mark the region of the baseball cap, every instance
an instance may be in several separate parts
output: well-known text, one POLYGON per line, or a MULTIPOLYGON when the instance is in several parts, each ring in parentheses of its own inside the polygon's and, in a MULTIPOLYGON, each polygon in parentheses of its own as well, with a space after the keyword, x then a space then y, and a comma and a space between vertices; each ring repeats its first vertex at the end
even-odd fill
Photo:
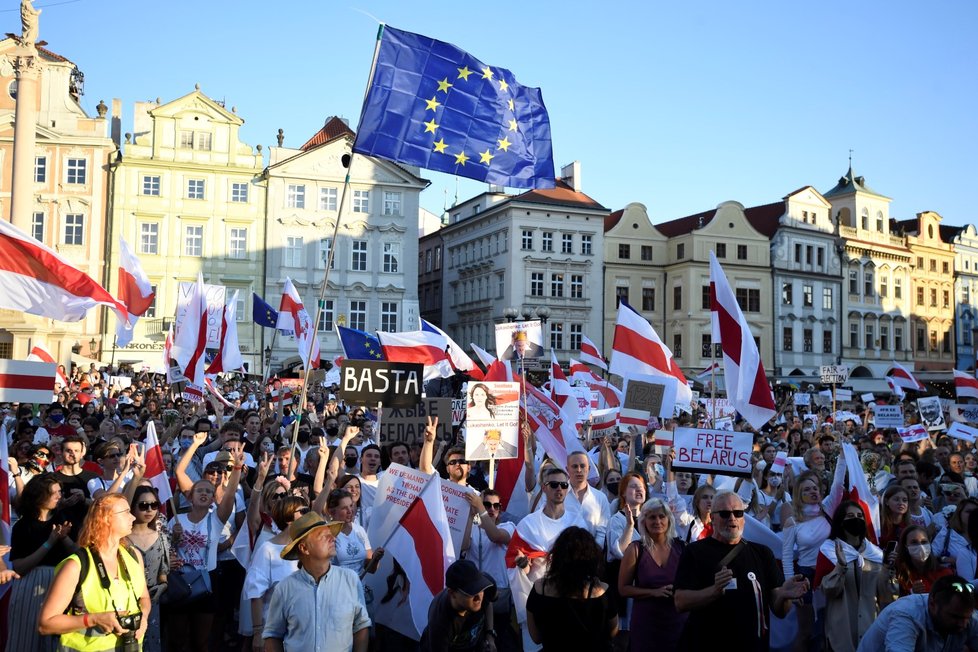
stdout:
MULTIPOLYGON (((494 597, 495 591, 495 583, 490 577, 480 571, 472 561, 464 559, 456 561, 449 566, 446 573, 446 587, 466 594, 471 596, 491 589, 494 597)), ((495 598, 486 598, 490 601, 495 598)))
POLYGON ((136 429, 140 428, 139 422, 133 419, 125 419, 120 423, 121 427, 131 427, 136 429))

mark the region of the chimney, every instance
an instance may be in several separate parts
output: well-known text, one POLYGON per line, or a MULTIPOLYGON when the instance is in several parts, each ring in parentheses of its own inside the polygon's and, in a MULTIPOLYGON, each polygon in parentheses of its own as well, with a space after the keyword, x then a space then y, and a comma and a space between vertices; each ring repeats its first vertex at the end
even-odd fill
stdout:
POLYGON ((112 114, 110 124, 110 137, 118 149, 120 147, 121 139, 121 118, 122 108, 121 99, 117 98, 112 98, 112 114))
POLYGON ((564 166, 561 170, 561 180, 572 188, 576 192, 582 192, 581 173, 581 165, 579 161, 575 161, 570 164, 564 166))

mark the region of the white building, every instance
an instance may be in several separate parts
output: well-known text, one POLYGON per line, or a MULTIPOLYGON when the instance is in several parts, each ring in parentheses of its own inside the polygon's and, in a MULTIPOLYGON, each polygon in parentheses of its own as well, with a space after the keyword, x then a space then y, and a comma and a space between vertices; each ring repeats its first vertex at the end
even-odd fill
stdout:
POLYGON ((952 244, 955 252, 954 271, 954 281, 956 368, 974 373, 976 368, 975 343, 975 331, 978 327, 978 314, 973 301, 978 295, 978 231, 973 223, 962 227, 940 225, 940 232, 944 241, 952 244))

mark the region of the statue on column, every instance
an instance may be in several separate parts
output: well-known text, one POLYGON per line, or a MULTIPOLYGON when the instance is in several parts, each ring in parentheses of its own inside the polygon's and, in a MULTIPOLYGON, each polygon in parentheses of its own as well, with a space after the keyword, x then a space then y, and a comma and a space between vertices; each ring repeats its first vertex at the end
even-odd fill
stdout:
POLYGON ((32 7, 32 0, 22 0, 21 5, 22 34, 21 41, 22 45, 29 48, 34 48, 38 35, 38 17, 41 11, 32 7))

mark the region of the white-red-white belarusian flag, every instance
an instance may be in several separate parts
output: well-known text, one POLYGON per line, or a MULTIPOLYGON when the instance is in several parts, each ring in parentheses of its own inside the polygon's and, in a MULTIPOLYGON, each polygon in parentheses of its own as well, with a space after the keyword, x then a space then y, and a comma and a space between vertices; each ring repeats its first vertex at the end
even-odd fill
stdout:
POLYGON ((911 371, 894 361, 893 368, 887 377, 891 379, 895 385, 904 389, 908 389, 918 391, 926 391, 926 389, 913 375, 911 371))
POLYGON ((625 378, 640 375, 672 376, 678 380, 677 403, 687 405, 692 401, 692 392, 682 371, 674 359, 672 352, 661 340, 650 323, 622 299, 618 310, 609 371, 625 378))
POLYGON ((58 363, 47 349, 40 344, 35 344, 26 359, 29 361, 52 363, 56 365, 56 382, 61 384, 63 388, 68 388, 69 384, 68 380, 64 373, 58 367, 58 363))
POLYGON ((496 357, 474 343, 470 343, 470 345, 482 364, 487 368, 497 360, 496 357))
POLYGON ((897 384, 892 377, 886 377, 887 383, 892 393, 896 396, 901 399, 901 400, 905 398, 906 394, 902 387, 897 384))
POLYGON ((11 519, 10 486, 10 473, 8 453, 10 449, 10 440, 5 420, 0 420, 0 457, 0 485, 3 489, 0 493, 0 540, 4 545, 9 545, 11 540, 11 519))
POLYGON ((442 339, 445 345, 444 349, 447 353, 448 357, 455 370, 468 373, 477 368, 475 363, 451 337, 436 325, 421 318, 421 331, 428 332, 438 335, 442 339))
POLYGON ((160 444, 153 420, 148 420, 145 442, 145 461, 146 467, 144 477, 156 488, 161 503, 165 502, 171 498, 172 494, 160 444))
POLYGON ((622 393, 618 388, 596 374, 586 365, 572 358, 569 361, 571 375, 569 379, 574 382, 583 383, 591 390, 596 392, 601 396, 604 408, 620 407, 622 400, 622 393))
POLYGON ((220 346, 211 363, 206 370, 206 374, 215 374, 225 372, 242 370, 244 363, 238 340, 236 316, 236 310, 238 290, 235 290, 229 303, 224 306, 221 327, 220 346))
POLYGON ((449 355, 446 350, 448 346, 446 339, 438 333, 430 331, 421 330, 405 332, 377 332, 378 339, 381 345, 386 360, 393 362, 415 363, 424 365, 424 380, 453 377, 454 373, 449 355))
POLYGON ((710 282, 712 329, 712 341, 720 344, 722 352, 728 398, 732 401, 737 411, 756 429, 762 426, 777 413, 773 395, 765 373, 757 345, 747 322, 726 277, 715 256, 711 250, 710 257, 710 282))
POLYGON ((552 400, 559 406, 563 407, 567 403, 569 399, 573 398, 576 406, 576 397, 572 397, 572 391, 571 386, 556 357, 554 350, 551 350, 551 375, 550 392, 552 400))
POLYGON ((604 370, 609 370, 600 351, 595 343, 590 340, 587 336, 582 336, 581 344, 579 353, 579 357, 582 362, 593 365, 604 370))
POLYGON ((5 220, 0 218, 0 307, 61 321, 79 321, 84 318, 88 311, 98 305, 105 305, 115 310, 121 321, 128 320, 125 306, 93 279, 70 263, 53 250, 24 233, 5 220))
POLYGON ((428 620, 428 610, 432 601, 445 587, 445 572, 456 556, 441 492, 440 480, 437 475, 433 475, 401 517, 385 548, 386 553, 399 563, 408 578, 409 592, 408 600, 413 622, 419 633, 423 632, 428 620))
POLYGON ((722 373, 723 370, 719 362, 714 362, 706 368, 701 372, 694 377, 696 381, 701 381, 709 377, 714 373, 722 373))
POLYGON ((958 370, 954 370, 954 381, 957 398, 978 398, 978 380, 973 375, 962 372, 958 370))
POLYGON ((133 335, 133 328, 139 316, 144 315, 152 305, 155 297, 150 281, 143 269, 139 260, 124 239, 120 237, 119 296, 119 301, 126 306, 128 317, 126 321, 120 320, 117 325, 117 347, 125 347, 131 342, 133 335))
POLYGON ((199 272, 197 281, 193 287, 184 318, 176 330, 171 351, 171 358, 178 363, 181 371, 189 382, 199 386, 203 384, 203 378, 205 367, 205 353, 207 338, 207 320, 208 316, 206 295, 202 276, 199 272))
POLYGON ((0 359, 0 402, 12 402, 36 404, 51 404, 54 394, 56 365, 52 363, 29 361, 19 361, 4 359, 0 359))
POLYGON ((280 330, 293 332, 296 338, 300 358, 305 368, 318 368, 320 360, 320 346, 316 330, 309 313, 305 308, 299 294, 290 278, 286 276, 276 327, 280 330))

